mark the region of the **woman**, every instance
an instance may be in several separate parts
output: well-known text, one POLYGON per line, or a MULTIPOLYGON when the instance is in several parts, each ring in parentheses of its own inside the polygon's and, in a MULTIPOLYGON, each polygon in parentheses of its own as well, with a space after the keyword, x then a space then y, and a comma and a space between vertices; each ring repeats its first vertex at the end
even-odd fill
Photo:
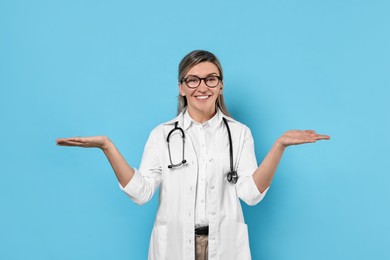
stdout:
POLYGON ((172 120, 158 126, 152 131, 146 144, 141 164, 139 170, 130 167, 111 141, 107 137, 101 136, 81 138, 58 138, 56 144, 66 146, 95 147, 102 149, 109 161, 116 175, 122 189, 138 205, 149 201, 160 185, 159 206, 150 241, 149 259, 156 260, 167 259, 171 260, 196 259, 251 259, 247 227, 244 221, 239 199, 250 205, 254 205, 261 201, 268 189, 286 146, 308 143, 331 138, 329 136, 317 134, 310 130, 302 131, 294 130, 285 132, 275 143, 260 165, 256 162, 253 139, 249 128, 230 117, 225 106, 223 96, 223 76, 221 64, 211 52, 198 50, 190 53, 184 57, 179 66, 179 101, 178 116, 172 120))

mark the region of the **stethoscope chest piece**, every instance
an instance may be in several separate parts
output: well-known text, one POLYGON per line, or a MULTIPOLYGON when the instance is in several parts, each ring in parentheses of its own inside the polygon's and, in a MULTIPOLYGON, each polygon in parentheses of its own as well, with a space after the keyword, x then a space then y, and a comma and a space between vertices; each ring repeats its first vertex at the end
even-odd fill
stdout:
POLYGON ((227 174, 227 178, 228 182, 230 182, 234 184, 236 184, 238 179, 238 175, 236 171, 231 171, 227 174))

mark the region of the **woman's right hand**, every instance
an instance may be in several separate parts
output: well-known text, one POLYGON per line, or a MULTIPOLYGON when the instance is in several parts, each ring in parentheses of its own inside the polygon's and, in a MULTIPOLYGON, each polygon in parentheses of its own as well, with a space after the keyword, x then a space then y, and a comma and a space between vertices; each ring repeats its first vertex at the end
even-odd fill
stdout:
POLYGON ((60 138, 56 139, 56 141, 57 145, 62 146, 75 146, 87 148, 99 148, 103 150, 107 148, 110 142, 109 138, 105 136, 94 136, 90 137, 78 137, 64 138, 60 138))

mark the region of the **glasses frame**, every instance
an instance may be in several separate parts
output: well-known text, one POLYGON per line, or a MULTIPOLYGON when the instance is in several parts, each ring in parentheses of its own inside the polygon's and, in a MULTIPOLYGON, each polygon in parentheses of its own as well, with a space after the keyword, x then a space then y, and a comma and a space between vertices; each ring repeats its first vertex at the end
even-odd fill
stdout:
POLYGON ((203 81, 207 87, 212 88, 213 88, 217 87, 222 80, 222 78, 221 76, 213 75, 209 75, 209 76, 202 78, 201 78, 197 76, 192 76, 186 77, 181 79, 180 83, 182 84, 184 82, 188 88, 192 89, 196 89, 201 84, 202 80, 204 80, 203 81), (199 84, 195 87, 190 87, 187 83, 187 79, 190 78, 190 77, 199 79, 199 84), (206 83, 206 79, 211 77, 216 77, 218 79, 218 83, 214 86, 210 86, 206 83))

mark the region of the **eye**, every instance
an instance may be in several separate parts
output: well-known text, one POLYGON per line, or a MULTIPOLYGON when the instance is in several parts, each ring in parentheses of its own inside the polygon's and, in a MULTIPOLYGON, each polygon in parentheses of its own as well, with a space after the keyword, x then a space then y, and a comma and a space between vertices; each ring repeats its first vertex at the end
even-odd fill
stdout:
POLYGON ((186 83, 189 84, 197 83, 199 80, 198 78, 194 77, 189 77, 186 79, 186 83))
POLYGON ((189 82, 193 82, 198 80, 195 78, 188 78, 187 81, 189 82))
POLYGON ((216 76, 209 76, 211 77, 207 77, 206 80, 208 83, 214 83, 219 80, 218 79, 216 76))

